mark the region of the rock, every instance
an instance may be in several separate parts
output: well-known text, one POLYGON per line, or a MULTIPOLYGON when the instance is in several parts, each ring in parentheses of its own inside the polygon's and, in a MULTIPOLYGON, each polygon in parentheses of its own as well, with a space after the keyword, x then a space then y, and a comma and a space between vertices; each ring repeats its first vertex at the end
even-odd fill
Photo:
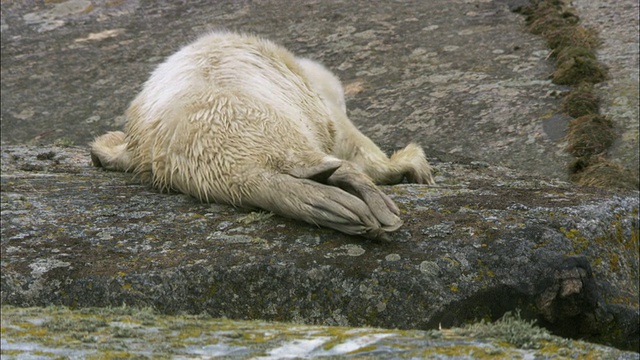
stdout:
POLYGON ((480 320, 495 320, 519 308, 524 319, 535 320, 553 333, 638 351, 638 192, 579 187, 559 181, 531 177, 492 164, 481 165, 446 153, 447 163, 430 157, 436 171, 437 186, 403 185, 382 188, 398 203, 405 225, 386 241, 371 241, 269 215, 198 202, 182 194, 160 194, 139 183, 128 174, 107 172, 91 167, 87 148, 44 146, 2 146, 2 247, 2 305, 27 306, 67 305, 75 308, 121 306, 151 307, 164 314, 205 313, 217 318, 278 321, 337 326, 364 326, 424 330, 456 326, 480 320))
POLYGON ((637 65, 639 60, 639 25, 634 14, 638 13, 640 5, 637 1, 629 0, 600 0, 596 1, 582 0, 572 2, 584 26, 596 30, 601 40, 597 53, 598 59, 608 68, 609 78, 596 86, 596 92, 601 101, 601 114, 614 120, 619 139, 608 152, 609 156, 623 164, 638 177, 640 157, 638 150, 640 108, 639 110, 640 89, 638 82, 640 70, 637 65))
POLYGON ((411 141, 420 142, 429 154, 431 149, 458 154, 474 154, 475 160, 498 163, 533 174, 568 179, 567 165, 571 159, 561 138, 547 132, 542 120, 560 112, 558 96, 568 89, 546 79, 554 69, 544 39, 525 32, 522 16, 511 12, 506 1, 465 1, 433 0, 426 2, 398 3, 381 0, 362 2, 295 2, 284 0, 248 4, 192 0, 187 4, 164 0, 154 2, 98 0, 58 0, 54 3, 3 2, 2 61, 2 143, 8 145, 51 143, 64 136, 78 145, 89 143, 93 137, 122 127, 122 115, 153 69, 167 57, 202 34, 213 29, 225 29, 254 33, 276 41, 298 55, 319 60, 338 75, 346 86, 349 117, 363 132, 387 151, 411 141))
MULTIPOLYGON (((270 1, 246 5, 238 2, 106 1, 2 2, 2 231, 2 304, 34 305, 63 304, 78 306, 131 304, 155 307, 164 314, 185 311, 238 318, 288 320, 310 323, 432 329, 480 319, 492 320, 515 308, 555 333, 638 350, 638 193, 597 190, 522 175, 490 164, 505 164, 534 176, 568 177, 564 138, 567 118, 559 114, 558 99, 567 89, 545 80, 554 68, 543 39, 524 32, 522 17, 510 12, 528 0, 396 2, 317 2, 270 1), (350 118, 369 136, 387 150, 414 140, 426 146, 439 172, 438 187, 400 186, 385 189, 401 204, 406 225, 385 244, 358 239, 261 213, 248 213, 222 206, 200 204, 181 195, 156 194, 127 175, 101 172, 88 166, 87 149, 7 146, 28 143, 84 144, 105 131, 122 128, 124 110, 155 65, 188 41, 214 27, 258 33, 278 41, 298 54, 321 60, 345 81, 350 118), (455 154, 473 154, 474 163, 455 154)), ((612 117, 621 135, 611 150, 611 157, 638 174, 638 55, 637 38, 637 4, 629 0, 574 1, 584 25, 596 28, 604 43, 596 56, 608 66, 611 79, 596 86, 604 115, 612 117)), ((6 343, 4 323, 10 313, 3 307, 3 357, 6 343)))
POLYGON ((40 359, 65 357, 80 358, 98 357, 113 358, 206 358, 228 356, 235 359, 326 358, 362 357, 380 359, 404 359, 427 358, 450 359, 490 357, 495 358, 580 358, 639 359, 638 354, 578 341, 573 341, 553 336, 546 331, 514 316, 509 315, 493 324, 481 323, 459 328, 424 331, 409 331, 372 328, 356 328, 309 326, 295 324, 213 319, 206 315, 161 316, 146 308, 121 307, 115 308, 90 308, 73 311, 62 307, 32 308, 22 309, 4 306, 2 310, 3 316, 2 354, 23 358, 36 356, 40 359))

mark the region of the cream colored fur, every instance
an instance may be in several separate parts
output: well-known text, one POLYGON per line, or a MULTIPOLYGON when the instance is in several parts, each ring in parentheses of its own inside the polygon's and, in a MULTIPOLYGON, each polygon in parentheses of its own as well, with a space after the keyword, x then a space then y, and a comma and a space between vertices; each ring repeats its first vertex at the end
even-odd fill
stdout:
POLYGON ((411 182, 433 184, 431 169, 420 146, 412 144, 388 157, 369 139, 359 132, 347 117, 343 90, 339 80, 323 66, 311 60, 296 57, 283 48, 258 37, 232 33, 219 32, 206 35, 171 56, 155 70, 127 111, 126 132, 110 132, 95 139, 90 148, 94 165, 113 170, 134 172, 161 190, 175 190, 194 196, 202 201, 269 210, 281 215, 336 229, 346 233, 375 237, 397 229, 402 223, 397 206, 373 184, 395 184, 406 178, 411 182))

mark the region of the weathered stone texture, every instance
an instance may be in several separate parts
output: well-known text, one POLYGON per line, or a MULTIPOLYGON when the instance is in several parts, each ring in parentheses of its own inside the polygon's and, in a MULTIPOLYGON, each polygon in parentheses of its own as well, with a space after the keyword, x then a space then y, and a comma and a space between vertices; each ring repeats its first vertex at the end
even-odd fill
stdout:
MULTIPOLYGON (((71 0, 63 2, 3 2, 1 16, 2 266, 2 302, 23 306, 61 304, 80 307, 130 304, 153 307, 168 314, 184 311, 243 319, 286 320, 329 325, 363 325, 426 329, 500 317, 506 310, 521 309, 523 315, 558 333, 638 351, 638 193, 576 187, 550 178, 565 179, 569 154, 565 153, 564 133, 569 117, 559 114, 559 98, 568 88, 551 84, 548 76, 554 71, 544 40, 524 31, 522 19, 508 8, 526 1, 446 0, 404 2, 304 1, 151 1, 71 0), (218 28, 254 32, 275 40, 297 53, 323 62, 343 79, 346 88, 349 115, 359 128, 387 151, 413 140, 423 144, 437 171, 437 187, 406 185, 384 188, 401 207, 405 226, 386 242, 371 242, 284 219, 220 206, 201 204, 180 194, 157 194, 125 174, 103 172, 89 166, 88 150, 81 145, 106 131, 122 128, 124 111, 156 64, 201 33, 218 28), (79 144, 78 148, 40 146, 54 142, 79 144)), ((638 21, 615 20, 634 15, 637 4, 600 0, 575 2, 586 25, 598 27, 605 42, 598 56, 608 66, 613 78, 598 86, 605 114, 612 117, 621 136, 612 151, 613 159, 637 170, 637 37, 625 29, 638 21)))
POLYGON ((156 193, 137 183, 127 174, 106 172, 90 167, 86 149, 47 147, 5 147, 2 151, 2 303, 24 306, 66 305, 75 307, 135 305, 153 307, 169 314, 184 311, 238 319, 262 319, 330 325, 426 329, 457 325, 482 318, 493 319, 519 307, 524 315, 565 336, 583 337, 628 348, 637 347, 638 291, 638 193, 617 193, 524 176, 507 169, 464 160, 444 163, 433 157, 438 186, 402 185, 384 188, 400 206, 405 225, 385 242, 369 241, 277 217, 271 217, 218 205, 201 204, 185 195, 156 193))
POLYGON ((428 331, 368 328, 352 328, 317 326, 258 321, 234 321, 226 319, 213 319, 205 314, 171 316, 158 314, 147 308, 124 307, 79 309, 74 311, 61 307, 33 308, 18 308, 2 306, 2 359, 114 358, 191 359, 213 358, 234 359, 269 359, 300 358, 343 359, 347 358, 368 359, 419 359, 502 358, 524 358, 547 359, 563 358, 638 359, 638 354, 580 341, 574 341, 557 337, 514 316, 506 317, 493 324, 481 323, 466 327, 428 331))
POLYGON ((2 144, 49 143, 65 137, 78 144, 86 144, 95 136, 122 127, 124 111, 154 67, 179 48, 206 31, 222 28, 259 34, 279 42, 297 54, 318 60, 337 73, 347 87, 349 115, 362 131, 388 151, 414 140, 428 148, 427 152, 443 151, 524 170, 532 174, 567 178, 566 165, 570 158, 564 151, 563 134, 568 118, 558 114, 558 96, 568 88, 551 84, 548 78, 553 69, 544 40, 523 31, 523 20, 502 1, 445 0, 405 2, 303 1, 228 2, 192 1, 182 4, 171 1, 97 1, 71 0, 76 6, 59 6, 14 2, 3 4, 2 59, 2 144))
POLYGON ((601 113, 613 120, 619 137, 610 151, 611 158, 618 160, 637 175, 639 171, 639 137, 640 115, 639 104, 640 94, 639 81, 640 77, 639 58, 639 46, 640 22, 638 15, 640 8, 640 2, 633 0, 602 0, 596 1, 578 0, 573 2, 584 26, 595 29, 598 33, 601 43, 597 52, 597 57, 608 69, 609 77, 606 81, 596 86, 598 96, 602 99, 601 113))

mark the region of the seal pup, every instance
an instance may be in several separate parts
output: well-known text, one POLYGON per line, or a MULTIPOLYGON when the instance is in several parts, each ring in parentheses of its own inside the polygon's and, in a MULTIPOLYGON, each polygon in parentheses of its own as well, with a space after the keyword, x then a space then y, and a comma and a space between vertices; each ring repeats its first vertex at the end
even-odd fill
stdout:
POLYGON ((111 170, 132 172, 161 191, 179 191, 203 201, 271 211, 280 215, 335 229, 348 234, 377 238, 402 226, 397 205, 374 184, 394 184, 406 179, 412 183, 433 184, 432 172, 422 149, 413 143, 389 157, 355 127, 347 116, 343 88, 337 77, 320 64, 309 59, 297 57, 281 46, 257 36, 227 32, 212 32, 182 48, 157 67, 126 112, 127 123, 124 132, 114 131, 96 138, 90 145, 93 165, 111 170))

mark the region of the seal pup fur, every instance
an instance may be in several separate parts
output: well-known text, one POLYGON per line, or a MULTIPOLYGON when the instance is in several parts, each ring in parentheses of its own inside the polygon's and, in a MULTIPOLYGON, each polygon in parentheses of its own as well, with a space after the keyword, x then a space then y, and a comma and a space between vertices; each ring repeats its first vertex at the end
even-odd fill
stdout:
POLYGON ((421 148, 414 143, 388 157, 347 118, 343 89, 337 77, 319 63, 295 56, 283 47, 257 36, 226 32, 215 32, 203 36, 181 49, 156 68, 126 112, 127 121, 125 132, 113 131, 96 138, 90 145, 93 165, 111 170, 132 172, 162 191, 174 190, 190 195, 204 202, 213 202, 271 211, 280 215, 335 229, 350 234, 377 238, 402 226, 397 205, 374 184, 394 184, 406 179, 413 183, 434 184, 431 169, 421 148))

